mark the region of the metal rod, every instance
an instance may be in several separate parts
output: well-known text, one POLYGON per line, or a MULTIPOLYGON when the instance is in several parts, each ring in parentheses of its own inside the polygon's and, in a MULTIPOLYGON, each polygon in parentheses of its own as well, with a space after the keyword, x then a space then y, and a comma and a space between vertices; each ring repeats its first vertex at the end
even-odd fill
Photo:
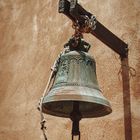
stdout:
POLYGON ((78 136, 79 138, 78 139, 80 140, 80 134, 79 125, 79 121, 80 121, 82 117, 80 112, 79 109, 79 102, 78 101, 74 101, 73 104, 73 110, 70 115, 70 117, 72 121, 72 140, 74 139, 74 136, 78 136))
POLYGON ((131 109, 131 105, 130 90, 130 82, 129 73, 130 71, 128 61, 128 57, 126 58, 122 58, 121 62, 122 68, 122 73, 123 89, 123 96, 124 112, 124 122, 125 136, 125 140, 132 140, 132 124, 131 109))
POLYGON ((122 57, 127 57, 128 49, 128 45, 114 34, 110 31, 102 24, 98 21, 97 21, 96 25, 96 29, 90 33, 93 35, 105 44, 114 51, 122 57))

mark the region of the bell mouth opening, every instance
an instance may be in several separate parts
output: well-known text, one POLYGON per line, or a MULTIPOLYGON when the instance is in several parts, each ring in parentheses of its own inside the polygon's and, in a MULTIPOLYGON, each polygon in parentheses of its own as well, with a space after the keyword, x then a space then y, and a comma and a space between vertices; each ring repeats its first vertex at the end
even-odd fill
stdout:
POLYGON ((79 110, 82 116, 82 118, 87 118, 100 117, 110 114, 112 111, 111 107, 109 106, 111 105, 108 105, 90 102, 75 100, 76 101, 68 100, 65 100, 61 101, 54 101, 45 103, 44 102, 42 107, 43 113, 49 114, 55 116, 61 117, 70 118, 70 115, 73 109, 74 102, 77 101, 79 104, 79 110))
POLYGON ((68 86, 64 86, 66 87, 60 87, 52 89, 48 94, 43 100, 42 109, 43 113, 49 114, 54 116, 70 118, 70 113, 72 112, 74 104, 75 101, 79 103, 79 110, 82 116, 82 118, 86 118, 101 117, 110 114, 112 111, 110 104, 107 99, 103 96, 100 90, 86 87, 72 86, 74 87, 68 86))

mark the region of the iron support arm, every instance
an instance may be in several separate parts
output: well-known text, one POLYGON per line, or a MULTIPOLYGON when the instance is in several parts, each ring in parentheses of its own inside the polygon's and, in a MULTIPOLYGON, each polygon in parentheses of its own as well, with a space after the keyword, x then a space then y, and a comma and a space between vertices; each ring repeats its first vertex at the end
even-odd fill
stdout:
MULTIPOLYGON (((128 53, 128 45, 123 41, 115 35, 110 31, 103 25, 97 20, 96 21, 96 28, 91 28, 90 33, 96 37, 110 48, 122 57, 122 58, 127 57, 128 53)), ((73 0, 70 2, 67 0, 60 0, 59 3, 59 13, 63 13, 65 15, 73 21, 73 23, 77 23, 78 20, 81 23, 83 20, 83 16, 85 16, 89 18, 90 20, 93 15, 85 10, 82 6, 77 3, 77 0, 73 0), (76 6, 75 4, 76 1, 76 6)))

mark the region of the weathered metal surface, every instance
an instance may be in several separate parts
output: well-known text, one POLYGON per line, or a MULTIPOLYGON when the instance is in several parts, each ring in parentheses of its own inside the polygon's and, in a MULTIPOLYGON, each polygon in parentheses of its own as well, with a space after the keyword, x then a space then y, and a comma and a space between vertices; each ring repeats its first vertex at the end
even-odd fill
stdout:
POLYGON ((132 140, 132 122, 131 107, 131 99, 130 92, 131 94, 130 89, 130 78, 129 76, 130 70, 128 58, 123 59, 121 61, 122 69, 122 73, 123 89, 123 96, 124 112, 124 117, 125 133, 125 139, 128 140, 132 140))
POLYGON ((111 108, 109 103, 105 97, 103 97, 102 93, 99 88, 96 76, 96 71, 95 60, 88 55, 88 54, 84 52, 70 51, 71 52, 65 54, 61 56, 57 74, 52 87, 48 94, 44 99, 43 104, 43 112, 57 116, 66 117, 70 117, 70 113, 72 112, 73 106, 73 102, 78 100, 79 104, 79 109, 81 113, 83 118, 90 117, 97 117, 106 115, 110 113, 111 113, 111 108))

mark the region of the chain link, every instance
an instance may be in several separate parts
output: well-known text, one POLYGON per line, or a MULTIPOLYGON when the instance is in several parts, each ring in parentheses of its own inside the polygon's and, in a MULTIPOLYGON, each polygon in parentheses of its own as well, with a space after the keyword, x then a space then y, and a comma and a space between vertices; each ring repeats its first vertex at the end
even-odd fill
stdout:
POLYGON ((90 18, 86 15, 81 15, 81 17, 83 20, 81 24, 78 20, 74 23, 73 23, 72 27, 77 31, 81 32, 82 33, 89 33, 94 30, 96 29, 96 25, 97 21, 95 16, 93 14, 90 18))

